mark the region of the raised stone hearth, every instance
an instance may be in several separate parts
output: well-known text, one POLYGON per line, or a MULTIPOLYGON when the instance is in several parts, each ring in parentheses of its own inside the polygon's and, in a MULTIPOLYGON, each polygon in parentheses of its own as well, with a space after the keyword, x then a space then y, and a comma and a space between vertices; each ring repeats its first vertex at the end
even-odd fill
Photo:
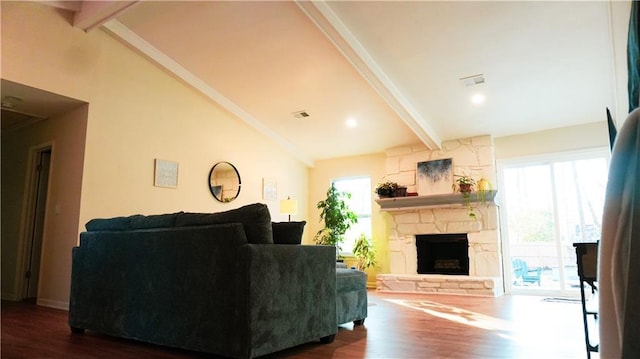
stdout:
POLYGON ((377 276, 377 289, 381 291, 430 293, 471 295, 486 296, 497 296, 503 293, 501 288, 502 283, 497 277, 489 277, 446 275, 402 275, 382 274, 377 276))

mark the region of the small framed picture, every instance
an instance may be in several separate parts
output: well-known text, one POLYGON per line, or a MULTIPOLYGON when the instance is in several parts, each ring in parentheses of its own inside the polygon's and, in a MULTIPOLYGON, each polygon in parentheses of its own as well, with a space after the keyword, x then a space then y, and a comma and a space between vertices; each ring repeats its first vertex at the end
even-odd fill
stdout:
POLYGON ((155 166, 154 186, 159 187, 173 188, 177 188, 178 180, 178 162, 163 160, 159 159, 155 159, 155 166))
POLYGON ((418 191, 419 195, 423 196, 428 195, 444 194, 452 192, 453 178, 453 173, 452 158, 444 159, 421 162, 417 163, 417 169, 416 176, 418 191))
POLYGON ((263 200, 276 201, 277 199, 277 182, 275 179, 269 178, 263 178, 263 200))

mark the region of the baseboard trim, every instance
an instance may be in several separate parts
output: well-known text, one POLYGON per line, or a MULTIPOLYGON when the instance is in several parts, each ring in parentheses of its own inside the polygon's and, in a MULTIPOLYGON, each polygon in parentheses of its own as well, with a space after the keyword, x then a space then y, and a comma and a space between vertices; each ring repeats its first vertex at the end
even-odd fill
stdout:
POLYGON ((47 307, 64 310, 67 311, 69 310, 69 303, 67 302, 44 299, 38 298, 37 301, 37 305, 47 307))

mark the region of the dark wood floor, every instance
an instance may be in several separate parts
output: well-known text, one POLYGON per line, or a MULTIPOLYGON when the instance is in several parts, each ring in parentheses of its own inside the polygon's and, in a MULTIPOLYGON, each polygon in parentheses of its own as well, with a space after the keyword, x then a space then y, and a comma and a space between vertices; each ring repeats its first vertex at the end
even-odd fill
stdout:
MULTIPOLYGON (((341 326, 334 342, 330 344, 310 343, 262 358, 478 358, 586 358, 580 302, 549 301, 542 297, 512 296, 489 298, 441 295, 385 294, 371 291, 369 295, 369 315, 363 327, 354 327, 350 324, 341 326)), ((90 332, 80 335, 71 334, 67 325, 67 312, 28 304, 3 301, 1 316, 1 358, 212 358, 201 354, 114 338, 90 332)))

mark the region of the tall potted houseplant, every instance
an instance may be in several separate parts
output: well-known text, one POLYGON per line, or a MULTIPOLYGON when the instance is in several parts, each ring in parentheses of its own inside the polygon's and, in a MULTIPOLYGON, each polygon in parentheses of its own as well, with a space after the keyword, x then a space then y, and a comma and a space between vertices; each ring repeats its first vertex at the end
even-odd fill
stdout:
POLYGON ((354 255, 358 260, 356 265, 359 270, 364 270, 370 267, 377 267, 376 253, 375 249, 372 243, 366 236, 363 232, 356 241, 352 250, 354 255))
POLYGON ((328 190, 326 199, 317 203, 317 208, 321 210, 320 217, 320 221, 324 221, 324 228, 318 231, 314 237, 314 242, 317 244, 336 246, 337 258, 341 250, 341 244, 344 239, 344 235, 351 225, 357 222, 357 215, 349 209, 345 201, 351 197, 349 193, 337 191, 333 183, 328 190))

